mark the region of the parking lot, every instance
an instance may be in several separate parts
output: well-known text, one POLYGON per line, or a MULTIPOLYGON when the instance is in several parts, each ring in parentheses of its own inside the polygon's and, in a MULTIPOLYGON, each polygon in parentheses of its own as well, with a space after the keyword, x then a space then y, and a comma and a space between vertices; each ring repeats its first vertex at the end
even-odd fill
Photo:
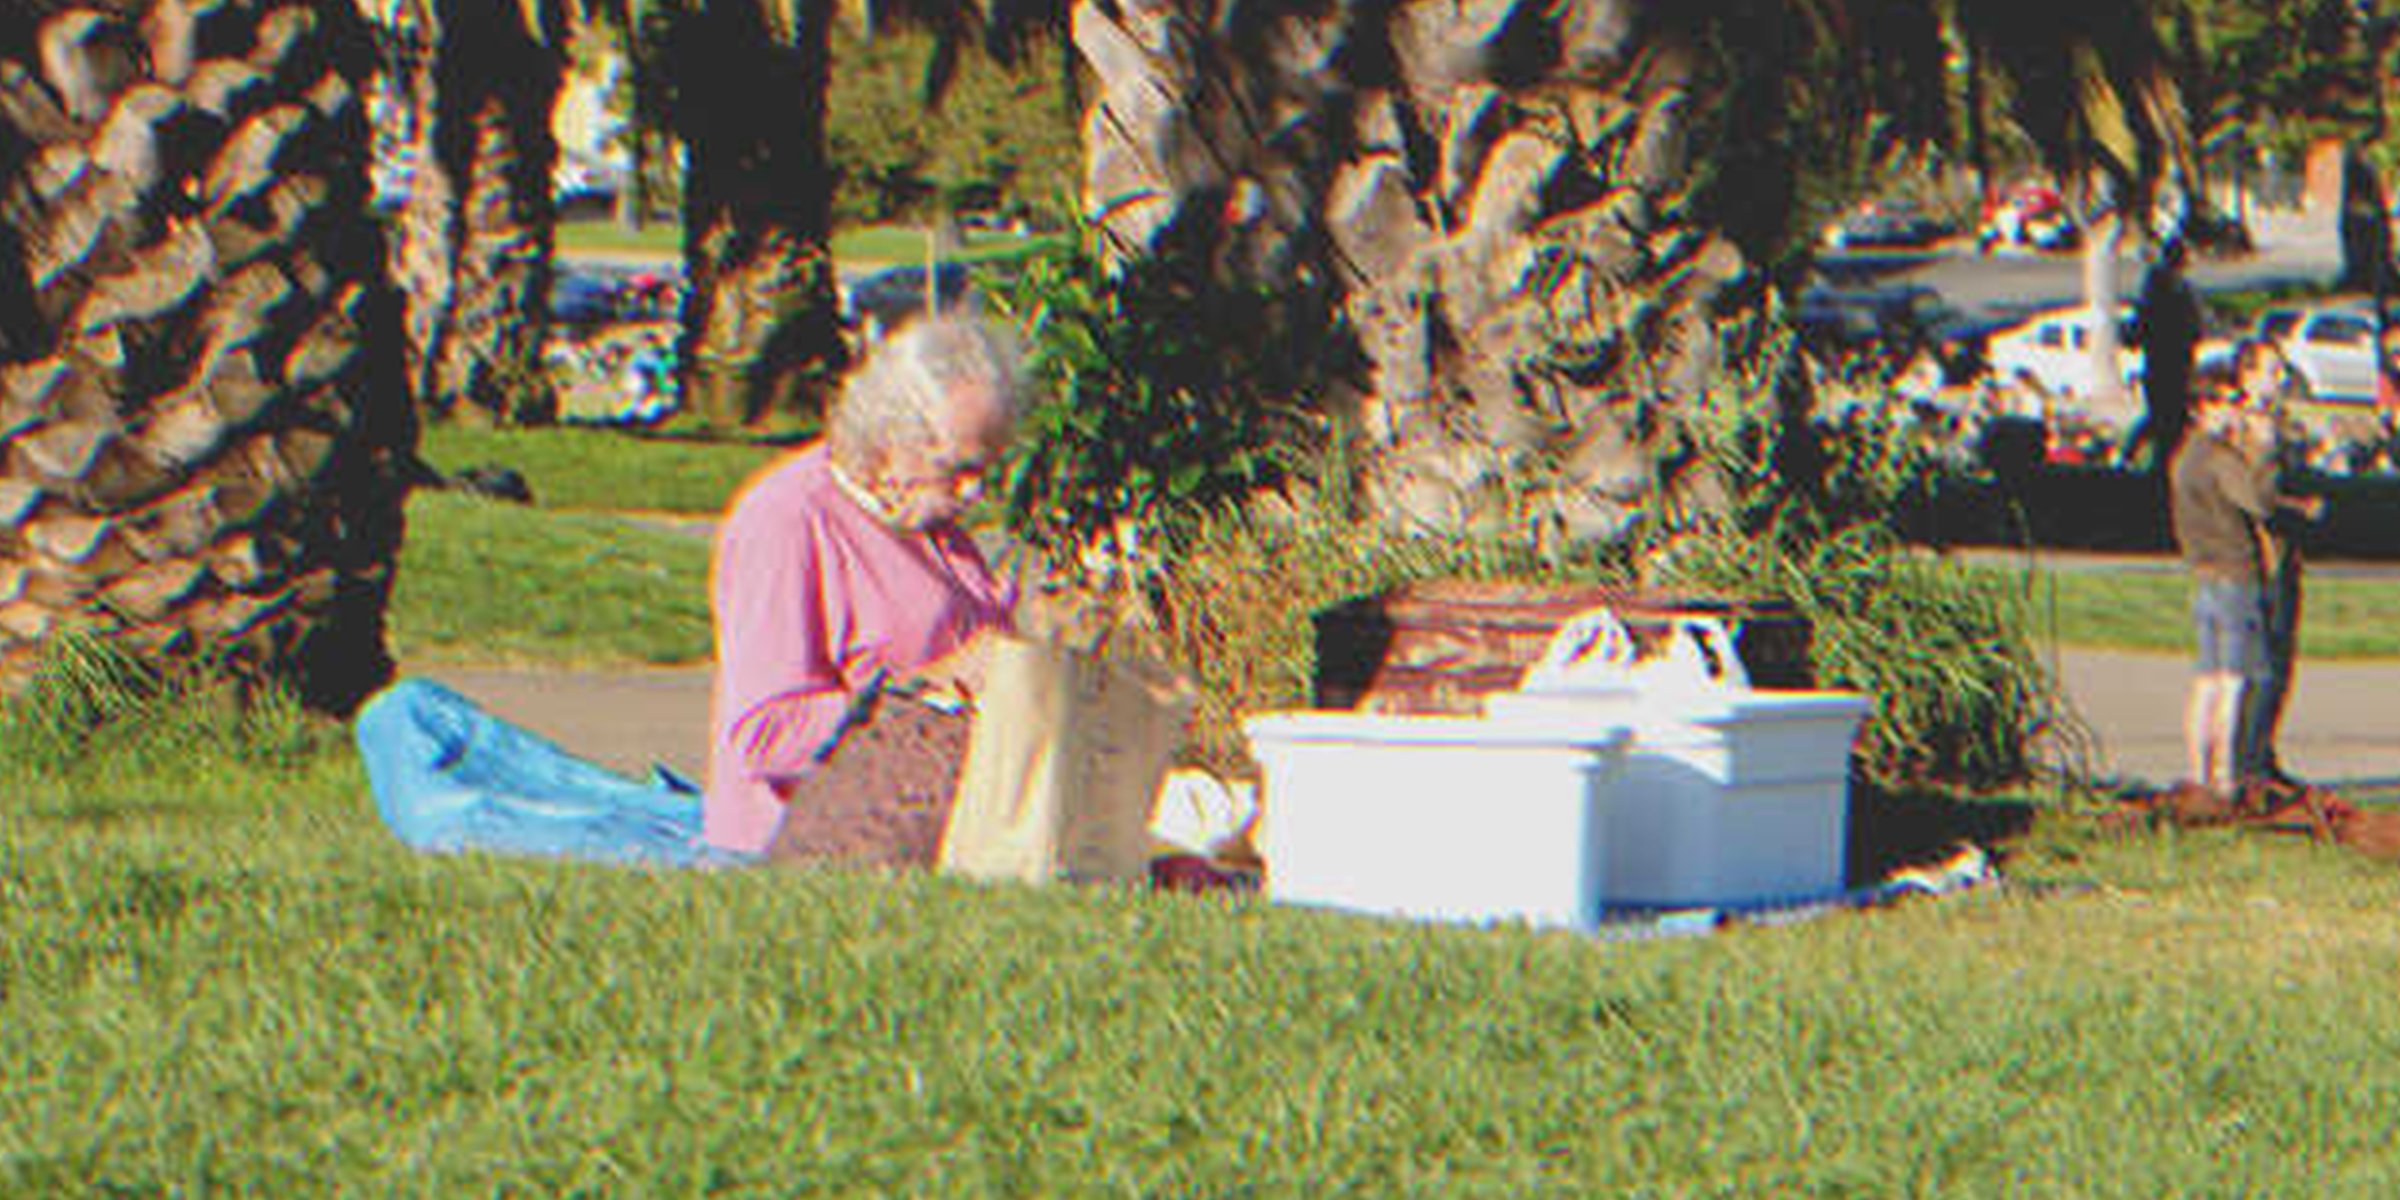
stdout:
MULTIPOLYGON (((2082 307, 2085 255, 2015 248, 1985 254, 1963 236, 1920 250, 1823 253, 1819 282, 1797 314, 1815 342, 1832 341, 1834 349, 1818 356, 1828 378, 1853 380, 1862 361, 1922 415, 1971 443, 1983 424, 1997 418, 2039 422, 2059 461, 2105 461, 2138 418, 2141 363, 2137 340, 2123 327, 2115 403, 2095 403, 2091 316, 2082 307)), ((2316 468, 2331 474, 2395 470, 2400 444, 2389 409, 2377 401, 2371 299, 2338 297, 2267 310, 2249 325, 2210 327, 2198 353, 2202 360, 2228 353, 2235 338, 2254 331, 2283 342, 2301 379, 2289 406, 2316 468)), ((2254 218, 2255 251, 2238 257, 2198 258, 2186 275, 2201 294, 2324 282, 2339 269, 2339 246, 2330 218, 2268 212, 2254 218)), ((2130 304, 2147 264, 2130 250, 2115 262, 2118 294, 2130 304)))
MULTIPOLYGON (((562 419, 577 423, 648 426, 670 417, 678 408, 675 359, 683 288, 679 264, 628 256, 577 254, 557 257, 550 296, 551 338, 545 355, 560 395, 562 419)), ((840 297, 845 328, 863 344, 926 305, 924 267, 912 266, 852 268, 841 272, 840 297)), ((960 262, 943 262, 935 273, 939 304, 957 304, 970 290, 974 269, 960 262)))

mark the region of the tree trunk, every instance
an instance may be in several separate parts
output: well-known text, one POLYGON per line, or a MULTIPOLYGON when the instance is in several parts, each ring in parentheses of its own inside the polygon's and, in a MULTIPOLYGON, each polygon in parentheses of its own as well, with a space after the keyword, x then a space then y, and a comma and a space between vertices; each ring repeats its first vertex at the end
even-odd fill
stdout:
MULTIPOLYGON (((1701 481, 1679 414, 1719 378, 1718 308, 1746 258, 1688 216, 1699 58, 1668 17, 1645 23, 1628 3, 1412 0, 1389 6, 1289 6, 1253 21, 1203 26, 1174 5, 1082 3, 1075 8, 1074 40, 1097 78, 1098 100, 1086 123, 1086 204, 1113 243, 1137 255, 1183 245, 1224 272, 1320 293, 1343 312, 1364 362, 1352 411, 1366 447, 1366 493, 1380 513, 1408 525, 1541 531, 1569 538, 1611 535, 1701 481)), ((1788 188, 1759 187, 1752 210, 1788 221, 1788 188)))
POLYGON ((2342 152, 2340 199, 2337 221, 2342 257, 2337 290, 2382 293, 2394 275, 2389 214, 2384 191, 2374 169, 2355 145, 2345 145, 2342 152))
POLYGON ((2092 317, 2089 351, 2093 390, 2084 400, 2094 415, 2124 417, 2126 427, 2130 427, 2134 402, 2122 383, 2123 342, 2116 317, 2122 292, 2118 277, 2119 257, 2125 244, 2122 207, 2099 209, 2087 204, 2087 222, 2082 273, 2086 305, 2092 317))
POLYGON ((419 124, 418 172, 406 206, 394 269, 407 292, 410 376, 420 403, 429 414, 486 423, 545 423, 556 416, 556 397, 543 362, 555 227, 552 181, 558 151, 550 125, 565 66, 562 54, 526 28, 518 6, 479 0, 422 0, 420 25, 428 34, 415 75, 405 89, 419 124))
POLYGON ((830 198, 825 127, 831 4, 816 0, 800 4, 798 27, 788 40, 775 35, 760 4, 729 0, 679 16, 668 50, 670 76, 678 81, 673 124, 688 153, 683 200, 686 295, 678 360, 685 406, 707 427, 731 430, 815 405, 843 358, 828 245, 830 198))
POLYGON ((628 153, 627 175, 615 197, 615 218, 619 227, 630 232, 639 233, 647 224, 650 199, 646 176, 649 169, 649 136, 636 124, 629 124, 625 135, 628 153))
POLYGON ((433 368, 449 329, 454 306, 458 237, 457 190, 436 145, 435 132, 441 120, 439 81, 435 67, 439 35, 436 0, 407 0, 396 10, 402 18, 390 33, 400 41, 400 63, 394 87, 406 115, 402 157, 409 165, 404 198, 391 228, 390 272, 402 295, 407 385, 421 412, 437 417, 452 417, 457 391, 435 381, 433 368))
POLYGON ((362 94, 374 54, 356 10, 340 0, 223 0, 198 12, 183 0, 98 8, 26 3, 0 24, 0 420, 7 434, 0 470, 0 674, 22 680, 48 639, 73 629, 120 638, 147 655, 209 655, 242 672, 292 680, 311 704, 349 709, 390 675, 382 631, 416 430, 402 383, 397 304, 383 279, 383 239, 367 208, 367 127, 362 94))

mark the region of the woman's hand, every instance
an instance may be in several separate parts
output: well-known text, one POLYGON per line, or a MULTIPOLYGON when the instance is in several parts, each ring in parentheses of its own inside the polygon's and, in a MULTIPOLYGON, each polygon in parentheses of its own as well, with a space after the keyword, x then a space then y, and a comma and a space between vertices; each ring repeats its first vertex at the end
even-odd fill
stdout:
POLYGON ((927 697, 934 700, 951 699, 963 704, 970 704, 982 693, 993 634, 983 629, 942 657, 924 665, 909 674, 908 679, 927 697))

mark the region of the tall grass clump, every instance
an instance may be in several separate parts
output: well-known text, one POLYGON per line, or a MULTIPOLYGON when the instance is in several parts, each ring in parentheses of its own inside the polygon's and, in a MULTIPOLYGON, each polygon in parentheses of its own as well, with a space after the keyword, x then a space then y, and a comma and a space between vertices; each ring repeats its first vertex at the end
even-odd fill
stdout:
POLYGON ((77 632, 52 639, 24 689, 0 701, 0 773, 21 785, 70 785, 99 778, 193 779, 218 770, 292 772, 310 767, 342 742, 337 724, 308 713, 291 691, 272 682, 246 680, 208 660, 152 660, 102 635, 77 632))
POLYGON ((2033 750, 2045 737, 2072 745, 2081 736, 2032 640, 2025 597, 2009 583, 1916 553, 1882 528, 1856 524, 1794 542, 1715 529, 1685 535, 1652 560, 1653 578, 1664 585, 1788 601, 1812 625, 1812 658, 1818 685, 1862 692, 1875 702, 1854 749, 1854 766, 1868 782, 1893 790, 1927 782, 1985 788, 2025 780, 2035 769, 2033 750))
POLYGON ((1793 487, 1778 469, 1792 461, 1788 443, 1776 445, 1771 384, 1752 379, 1710 396, 1694 423, 1699 451, 1725 486, 1728 504, 1655 532, 1641 555, 1645 583, 1789 602, 1812 625, 1812 656, 1818 685, 1865 693, 1875 704, 1854 748, 1854 768, 1867 782, 1892 791, 1926 784, 1989 788, 2025 781, 2036 769, 2035 747, 2046 743, 2074 755, 2088 740, 2035 646, 2027 596, 2009 582, 1925 554, 1904 543, 1891 518, 1933 491, 1950 467, 1906 421, 1874 405, 1850 408, 1839 420, 1812 423, 1806 455, 1817 468, 1813 487, 1793 487))
POLYGON ((1276 498, 1202 514, 1179 528, 1174 556, 1148 589, 1157 644, 1164 656, 1194 678, 1200 688, 1193 735, 1196 750, 1213 768, 1238 770, 1245 753, 1239 723, 1244 714, 1309 706, 1315 669, 1313 614, 1338 602, 1433 578, 1559 577, 1575 569, 1539 558, 1528 540, 1415 535, 1354 516, 1330 493, 1297 488, 1276 498))

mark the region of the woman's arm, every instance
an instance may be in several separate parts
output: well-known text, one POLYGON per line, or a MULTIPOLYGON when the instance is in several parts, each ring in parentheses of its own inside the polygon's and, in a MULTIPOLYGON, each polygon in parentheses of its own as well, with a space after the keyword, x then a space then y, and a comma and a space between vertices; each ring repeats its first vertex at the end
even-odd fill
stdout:
POLYGON ((817 755, 838 730, 855 697, 840 690, 779 695, 748 709, 733 721, 729 735, 739 743, 743 762, 752 774, 782 792, 788 783, 816 765, 817 755))
POLYGON ((853 690, 842 676, 841 659, 831 648, 849 620, 823 579, 821 552, 810 531, 794 522, 744 521, 737 518, 728 525, 715 567, 720 702, 727 707, 718 736, 731 740, 748 772, 771 784, 805 773, 849 706, 853 690))

